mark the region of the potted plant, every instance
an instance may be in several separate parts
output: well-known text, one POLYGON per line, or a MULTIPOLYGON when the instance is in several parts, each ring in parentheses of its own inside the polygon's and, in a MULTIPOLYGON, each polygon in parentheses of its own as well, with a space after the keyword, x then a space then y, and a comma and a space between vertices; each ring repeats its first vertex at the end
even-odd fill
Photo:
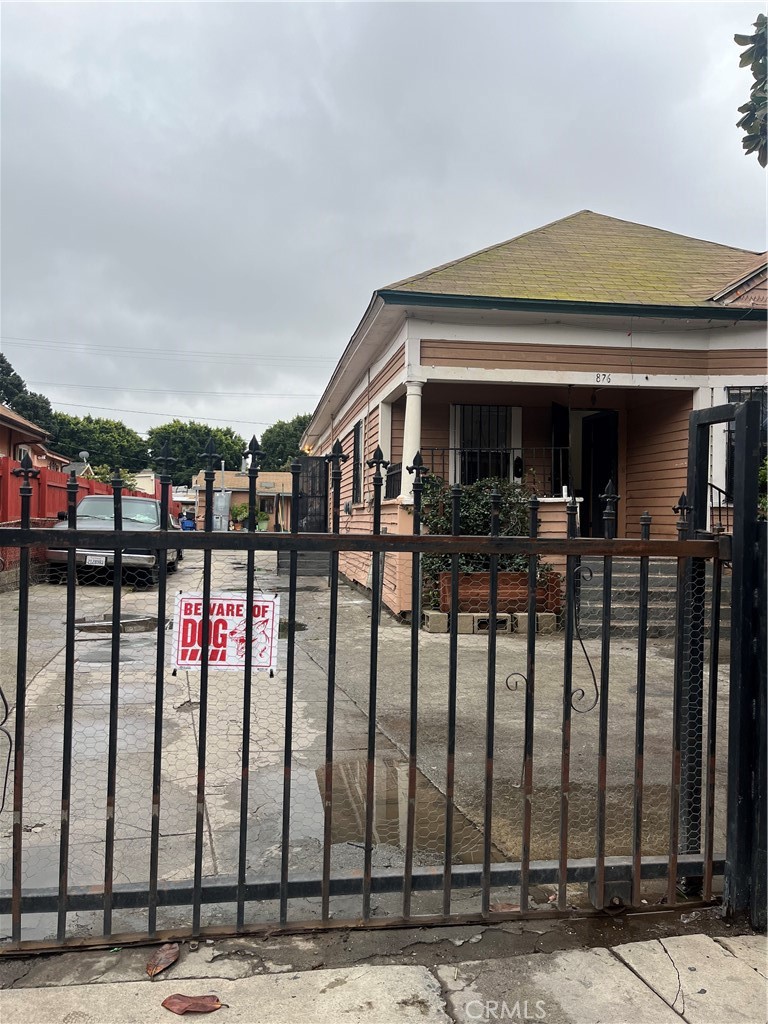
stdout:
POLYGON ((231 506, 230 514, 233 524, 234 530, 241 530, 244 523, 248 516, 248 506, 245 502, 241 504, 235 504, 231 506))
MULTIPOLYGON (((527 536, 531 493, 526 487, 503 480, 485 479, 462 488, 460 503, 461 533, 467 535, 487 536, 490 532, 491 495, 495 487, 499 494, 499 531, 501 536, 527 536)), ((477 553, 467 553, 459 556, 458 612, 484 612, 488 608, 490 583, 489 556, 477 553)), ((529 560, 526 555, 500 555, 498 565, 497 605, 499 613, 520 613, 528 610, 529 576, 529 560)), ((422 606, 448 612, 451 605, 451 558, 446 555, 424 555, 422 562, 423 571, 422 606)), ((432 534, 449 534, 451 530, 452 507, 450 487, 438 477, 427 477, 424 482, 423 509, 423 524, 432 534)), ((548 565, 538 563, 537 568, 536 595, 537 610, 560 613, 562 605, 562 578, 548 565)))
POLYGON ((269 521, 269 516, 267 512, 263 511, 259 511, 257 514, 257 530, 264 533, 267 529, 269 521))

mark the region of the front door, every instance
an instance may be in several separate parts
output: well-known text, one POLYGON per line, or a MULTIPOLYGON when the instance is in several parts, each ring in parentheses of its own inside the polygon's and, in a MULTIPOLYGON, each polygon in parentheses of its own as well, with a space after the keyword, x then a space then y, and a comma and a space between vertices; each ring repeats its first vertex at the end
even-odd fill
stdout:
POLYGON ((603 411, 584 417, 582 424, 582 483, 584 499, 582 510, 581 528, 583 536, 603 537, 603 504, 600 497, 610 479, 618 484, 618 413, 614 411, 603 411))

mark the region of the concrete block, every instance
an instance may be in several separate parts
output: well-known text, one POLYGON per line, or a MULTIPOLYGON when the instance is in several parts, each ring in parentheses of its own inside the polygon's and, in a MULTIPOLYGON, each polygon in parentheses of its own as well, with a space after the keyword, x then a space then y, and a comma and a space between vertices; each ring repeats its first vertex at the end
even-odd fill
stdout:
POLYGON ((527 634, 528 628, 528 621, 529 617, 527 612, 525 613, 518 613, 513 615, 513 632, 524 634, 527 634))
MULTIPOLYGON (((477 634, 486 634, 490 632, 491 626, 491 618, 489 614, 474 614, 474 632, 477 634)), ((496 632, 507 634, 512 632, 512 615, 505 613, 499 613, 496 617, 496 632)))
POLYGON ((537 613, 537 631, 541 634, 550 634, 556 632, 556 617, 555 613, 547 612, 541 613, 537 613))
POLYGON ((422 614, 422 627, 426 632, 435 633, 446 633, 448 630, 448 614, 446 613, 434 610, 425 610, 422 614))
POLYGON ((460 634, 472 634, 474 631, 474 615, 470 613, 458 613, 457 618, 457 632, 460 634))

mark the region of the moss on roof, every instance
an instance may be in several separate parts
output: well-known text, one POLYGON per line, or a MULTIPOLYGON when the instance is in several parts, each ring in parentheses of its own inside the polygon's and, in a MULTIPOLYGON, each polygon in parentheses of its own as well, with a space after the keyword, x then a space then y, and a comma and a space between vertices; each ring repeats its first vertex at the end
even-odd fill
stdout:
POLYGON ((388 290, 454 295, 670 306, 713 306, 712 295, 755 265, 755 252, 714 243, 584 210, 499 244, 388 286, 388 290))

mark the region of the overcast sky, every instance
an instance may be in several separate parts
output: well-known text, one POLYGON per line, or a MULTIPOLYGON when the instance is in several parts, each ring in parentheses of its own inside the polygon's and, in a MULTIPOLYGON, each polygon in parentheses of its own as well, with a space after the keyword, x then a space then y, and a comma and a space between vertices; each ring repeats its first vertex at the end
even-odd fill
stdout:
POLYGON ((760 3, 258 4, 6 4, 2 10, 2 349, 23 376, 63 411, 116 416, 142 431, 177 414, 227 423, 247 437, 275 420, 312 409, 374 289, 583 208, 746 248, 765 249, 764 171, 742 153, 737 107, 747 99, 752 74, 740 68, 733 33, 751 31, 760 3))

